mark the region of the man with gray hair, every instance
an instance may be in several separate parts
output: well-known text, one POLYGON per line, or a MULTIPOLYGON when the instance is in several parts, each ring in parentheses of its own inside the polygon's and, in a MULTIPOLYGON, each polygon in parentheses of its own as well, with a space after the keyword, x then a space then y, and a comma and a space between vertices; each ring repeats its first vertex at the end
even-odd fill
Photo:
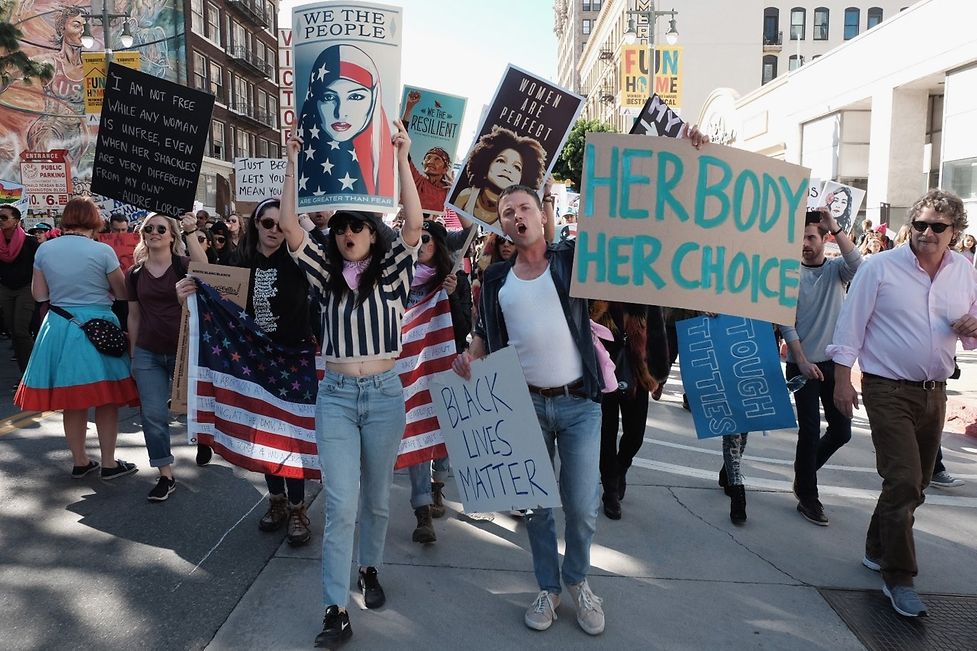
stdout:
POLYGON ((926 615, 926 607, 912 586, 917 567, 913 535, 914 510, 922 504, 940 446, 946 410, 946 381, 955 368, 953 360, 958 338, 967 350, 977 349, 977 271, 951 248, 967 227, 967 216, 961 199, 950 192, 934 188, 914 203, 908 215, 912 229, 909 245, 880 253, 866 260, 855 277, 839 317, 832 343, 827 349, 835 364, 835 406, 850 419, 859 400, 851 380, 851 368, 857 358, 862 372, 862 392, 883 485, 867 534, 863 565, 882 574, 884 593, 901 616, 914 617, 926 615))

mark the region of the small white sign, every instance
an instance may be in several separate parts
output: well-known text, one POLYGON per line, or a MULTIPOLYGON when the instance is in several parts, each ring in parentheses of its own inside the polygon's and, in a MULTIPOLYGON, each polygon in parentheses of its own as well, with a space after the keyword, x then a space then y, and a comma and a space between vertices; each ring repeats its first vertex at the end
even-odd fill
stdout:
POLYGON ((281 196, 285 177, 286 160, 282 159, 258 158, 236 158, 234 163, 235 175, 235 196, 238 201, 247 202, 259 202, 265 199, 281 196))

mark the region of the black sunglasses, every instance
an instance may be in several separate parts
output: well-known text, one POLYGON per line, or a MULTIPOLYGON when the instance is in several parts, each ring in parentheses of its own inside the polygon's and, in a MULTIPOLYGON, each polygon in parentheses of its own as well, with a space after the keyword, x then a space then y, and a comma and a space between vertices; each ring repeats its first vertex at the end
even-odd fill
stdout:
POLYGON ((225 243, 226 238, 224 236, 216 235, 214 237, 214 241, 217 243, 221 244, 225 243))
MULTIPOLYGON (((368 227, 366 222, 359 220, 344 220, 336 223, 329 228, 337 233, 344 233, 348 229, 355 234, 361 233, 364 227, 368 227)), ((372 233, 372 228, 369 229, 372 233)))
POLYGON ((207 242, 207 237, 204 235, 199 235, 197 238, 198 242, 202 244, 207 242))
POLYGON ((935 234, 941 234, 953 225, 952 224, 938 223, 934 223, 919 221, 914 221, 910 223, 916 231, 923 234, 927 228, 931 228, 935 234))
POLYGON ((425 233, 421 235, 421 239, 422 243, 426 244, 430 242, 431 241, 431 237, 430 235, 425 233))
POLYGON ((282 232, 280 227, 276 221, 270 218, 264 218, 258 221, 260 226, 266 230, 271 230, 276 229, 280 232, 282 232))
MULTIPOLYGON (((165 225, 161 225, 159 224, 155 226, 156 233, 161 235, 167 233, 170 229, 165 225)), ((146 234, 151 234, 155 227, 151 224, 147 224, 142 228, 142 232, 146 234)))

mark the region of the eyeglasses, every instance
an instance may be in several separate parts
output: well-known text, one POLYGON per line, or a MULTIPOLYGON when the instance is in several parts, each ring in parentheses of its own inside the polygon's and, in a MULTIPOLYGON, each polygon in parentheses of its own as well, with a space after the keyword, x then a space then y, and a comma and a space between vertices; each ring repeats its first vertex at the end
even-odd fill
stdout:
MULTIPOLYGON (((160 224, 155 226, 156 233, 161 235, 167 233, 169 230, 168 226, 160 224)), ((150 224, 146 224, 142 229, 143 234, 150 234, 154 231, 154 226, 150 224)))
POLYGON ((366 222, 359 220, 350 220, 348 221, 342 221, 334 224, 329 228, 338 234, 343 234, 348 228, 352 233, 357 234, 363 231, 364 227, 370 228, 371 233, 374 230, 368 226, 366 222))
POLYGON ((422 243, 426 244, 430 242, 432 237, 428 234, 423 234, 422 233, 421 238, 422 243))
POLYGON ((202 244, 207 242, 207 237, 203 235, 201 235, 197 237, 198 242, 199 242, 202 244))
POLYGON ((935 234, 941 234, 953 225, 952 224, 940 223, 935 223, 919 221, 914 221, 910 223, 916 231, 923 234, 928 228, 931 228, 935 234))
POLYGON ((270 218, 264 218, 258 221, 260 226, 266 230, 271 230, 275 229, 282 233, 279 223, 270 218))
POLYGON ((214 241, 219 244, 224 244, 226 240, 227 239, 223 236, 215 235, 214 237, 214 241))

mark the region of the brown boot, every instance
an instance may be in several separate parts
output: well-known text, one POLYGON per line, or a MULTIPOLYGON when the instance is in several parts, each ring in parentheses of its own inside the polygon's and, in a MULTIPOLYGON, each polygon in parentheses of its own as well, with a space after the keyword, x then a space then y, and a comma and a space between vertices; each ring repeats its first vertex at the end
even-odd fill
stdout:
POLYGON ((445 508, 443 500, 443 496, 444 482, 434 481, 433 480, 431 490, 433 501, 431 507, 431 514, 433 518, 440 518, 444 516, 445 512, 445 508))
POLYGON ((295 546, 300 546, 308 543, 311 537, 311 532, 309 526, 310 522, 307 516, 307 509, 306 504, 302 503, 298 505, 288 504, 288 519, 287 540, 290 545, 295 546))
POLYGON ((413 542, 422 543, 432 543, 436 541, 436 534, 433 527, 430 504, 414 510, 417 521, 417 526, 414 531, 412 538, 413 542))
POLYGON ((269 532, 278 530, 285 524, 288 519, 287 500, 286 495, 269 495, 269 506, 267 511, 262 517, 259 522, 259 529, 263 531, 269 532))

